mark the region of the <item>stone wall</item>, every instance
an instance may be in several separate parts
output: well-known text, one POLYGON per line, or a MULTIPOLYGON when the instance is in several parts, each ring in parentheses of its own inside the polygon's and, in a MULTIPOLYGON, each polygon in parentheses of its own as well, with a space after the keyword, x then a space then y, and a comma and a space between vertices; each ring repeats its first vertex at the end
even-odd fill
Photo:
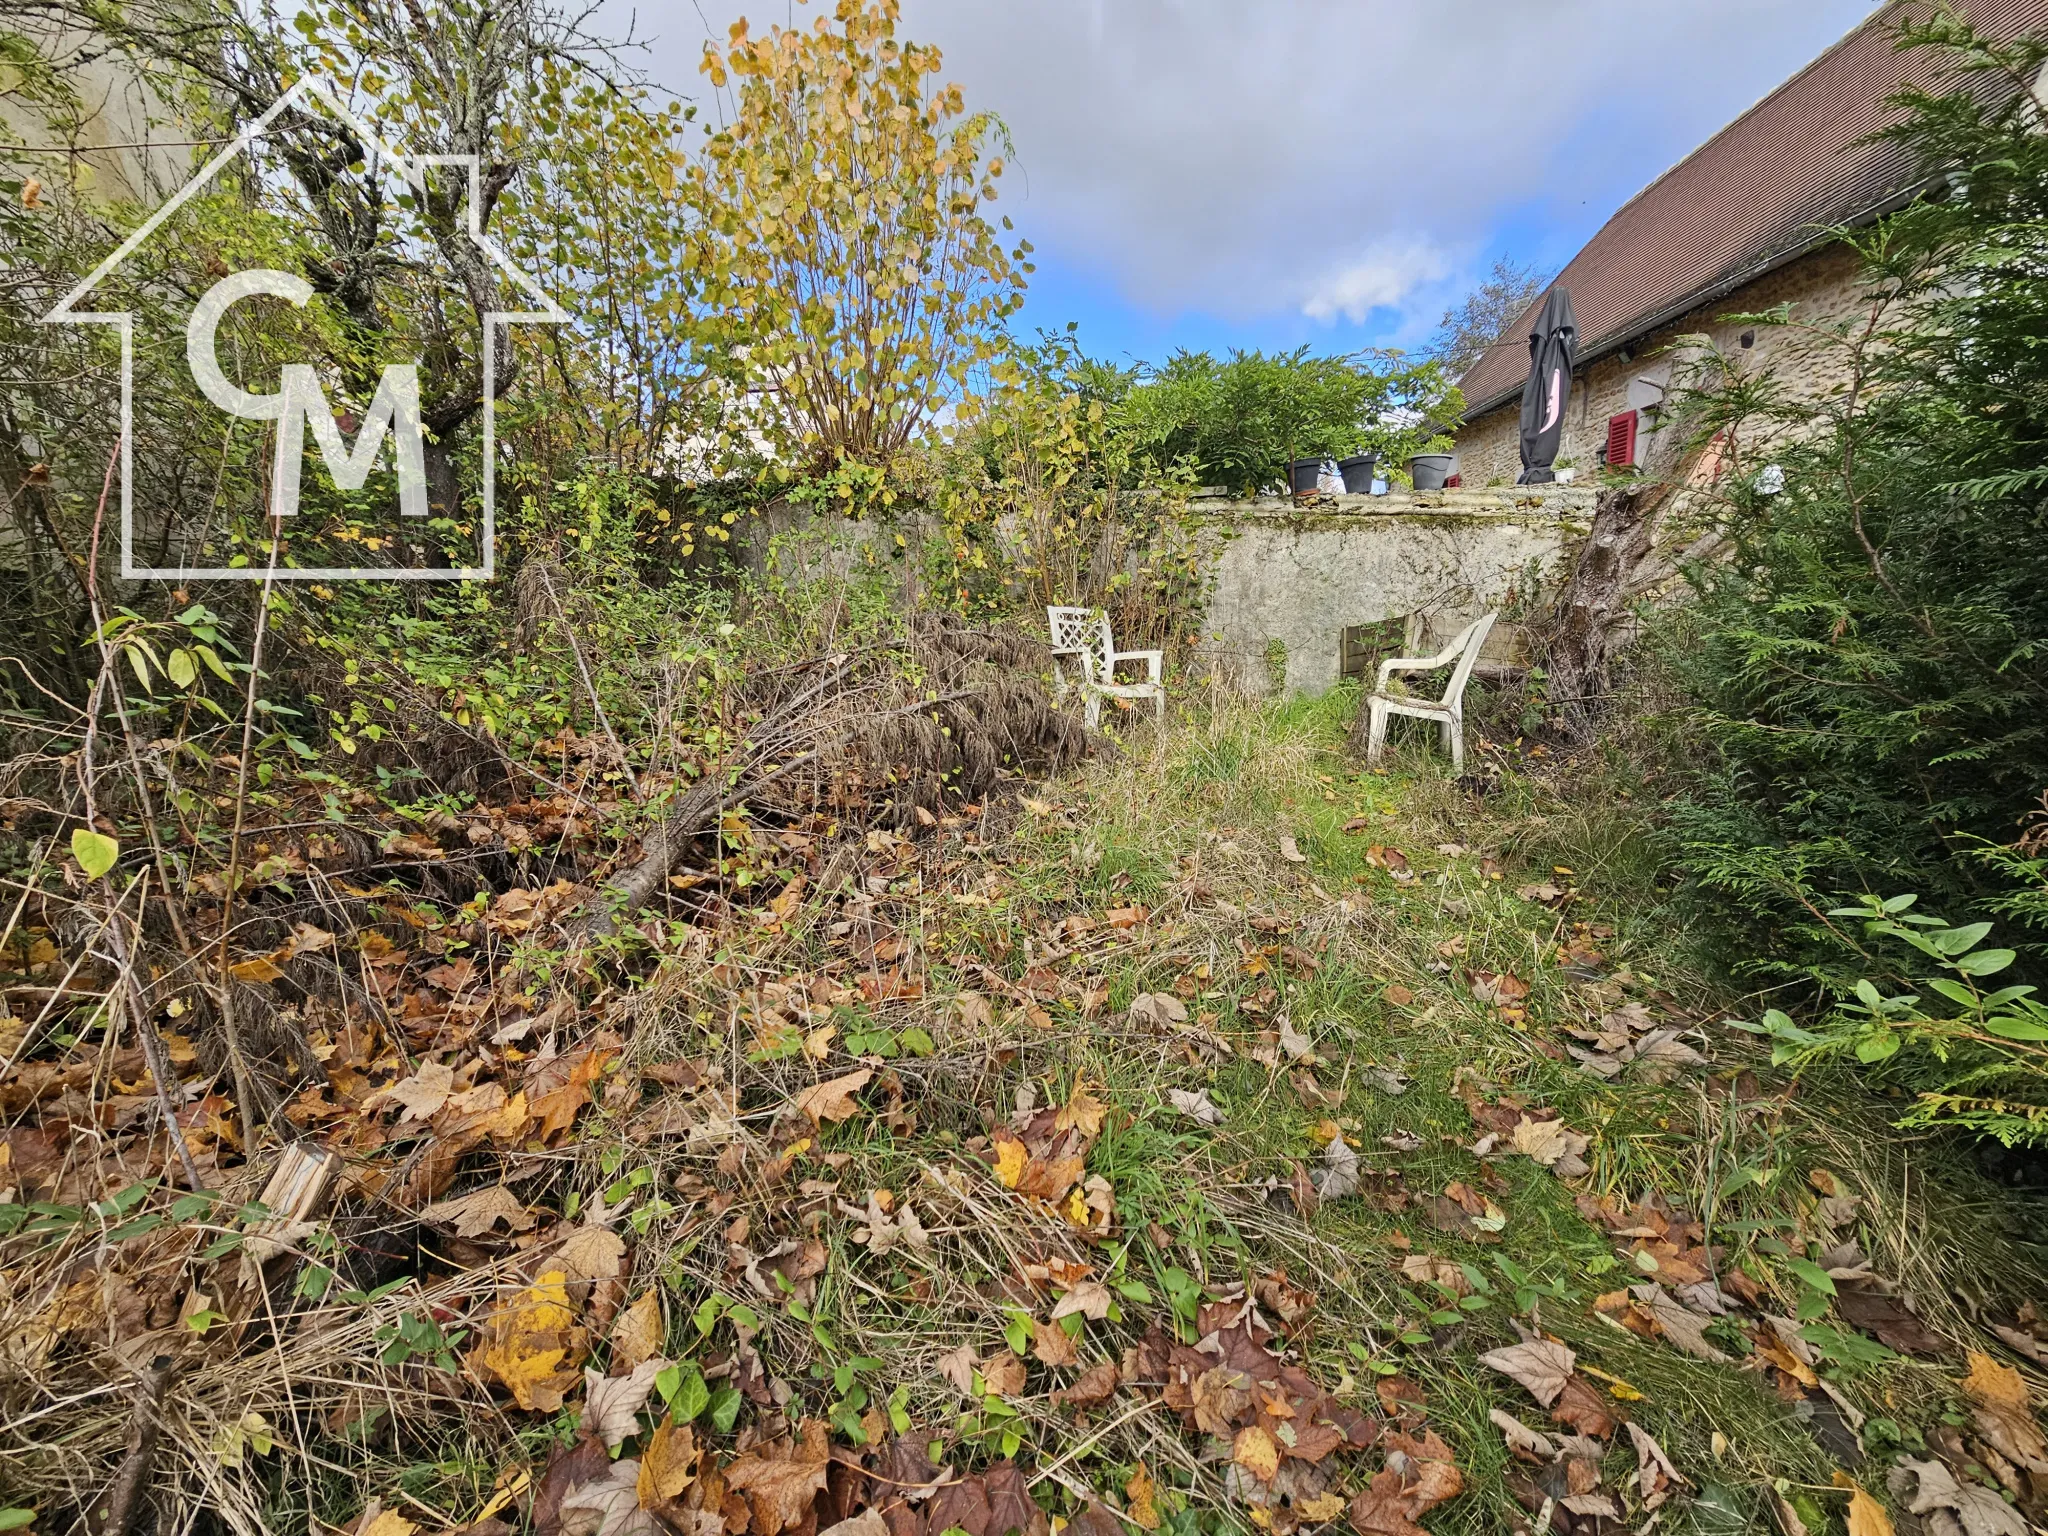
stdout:
MULTIPOLYGON (((1509 491, 1394 492, 1381 497, 1327 496, 1304 508, 1279 499, 1252 502, 1202 501, 1195 504, 1213 577, 1196 664, 1224 686, 1255 695, 1278 690, 1318 695, 1338 683, 1344 630, 1404 618, 1411 651, 1443 641, 1473 618, 1554 579, 1558 555, 1589 523, 1594 492, 1587 486, 1553 486, 1509 491)), ((1511 624, 1498 625, 1483 659, 1513 661, 1517 636, 1511 624)))
MULTIPOLYGON (((1280 497, 1246 502, 1199 496, 1190 505, 1207 571, 1207 602, 1191 670, 1233 692, 1320 694, 1339 682, 1344 631, 1396 619, 1406 621, 1404 646, 1410 654, 1427 654, 1475 617, 1555 586, 1559 557, 1586 530, 1596 493, 1590 485, 1497 490, 1396 491, 1380 496, 1322 496, 1303 506, 1280 497)), ((846 581, 863 571, 885 573, 908 589, 917 565, 918 527, 857 523, 778 503, 741 526, 732 552, 736 565, 755 579, 846 581)), ((1518 662, 1517 627, 1502 621, 1482 654, 1482 665, 1518 662)))
MULTIPOLYGON (((1674 360, 1668 349, 1678 336, 1702 332, 1751 370, 1768 365, 1794 390, 1817 394, 1839 384, 1837 351, 1804 327, 1827 327, 1861 311, 1863 283, 1859 264, 1853 253, 1838 245, 1818 250, 1656 331, 1635 346, 1633 360, 1613 353, 1580 370, 1574 378, 1559 462, 1589 478, 1599 471, 1609 418, 1656 395, 1669 381, 1674 360), (1791 304, 1792 325, 1754 327, 1720 318, 1731 314, 1763 312, 1782 304, 1791 304), (1754 347, 1741 349, 1740 335, 1754 329, 1754 347)), ((1520 472, 1518 397, 1463 426, 1457 436, 1460 477, 1466 487, 1511 486, 1520 472)), ((1648 448, 1647 436, 1638 445, 1638 462, 1648 448)))

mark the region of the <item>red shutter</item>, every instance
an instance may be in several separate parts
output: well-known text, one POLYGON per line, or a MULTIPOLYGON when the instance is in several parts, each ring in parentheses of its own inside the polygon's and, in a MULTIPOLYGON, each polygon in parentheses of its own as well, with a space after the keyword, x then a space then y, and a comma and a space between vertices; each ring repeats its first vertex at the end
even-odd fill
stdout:
POLYGON ((1608 422, 1605 455, 1605 462, 1610 465, 1634 465, 1635 458, 1638 412, 1631 410, 1610 417, 1608 422))

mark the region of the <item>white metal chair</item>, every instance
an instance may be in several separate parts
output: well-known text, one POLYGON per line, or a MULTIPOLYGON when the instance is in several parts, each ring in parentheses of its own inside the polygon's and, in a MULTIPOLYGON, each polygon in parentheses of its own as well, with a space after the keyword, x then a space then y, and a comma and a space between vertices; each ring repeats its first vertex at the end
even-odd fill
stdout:
POLYGON ((1485 640, 1497 617, 1490 612, 1463 630, 1437 655, 1426 658, 1396 657, 1381 663, 1374 691, 1366 700, 1369 716, 1366 764, 1375 766, 1384 749, 1389 717, 1396 715, 1438 721, 1455 771, 1462 773, 1464 755, 1462 733, 1462 697, 1485 640), (1456 663, 1442 697, 1435 700, 1387 692, 1390 679, 1394 673, 1434 671, 1456 663))
POLYGON ((1165 707, 1162 653, 1158 650, 1116 651, 1106 611, 1099 608, 1075 607, 1047 607, 1052 654, 1055 698, 1063 698, 1070 689, 1078 686, 1084 699, 1086 723, 1092 729, 1099 725, 1101 699, 1151 700, 1158 720, 1164 721, 1165 707), (1146 668, 1145 681, 1119 684, 1114 677, 1117 665, 1129 662, 1142 662, 1146 668), (1076 678, 1069 681, 1062 662, 1074 666, 1076 678))

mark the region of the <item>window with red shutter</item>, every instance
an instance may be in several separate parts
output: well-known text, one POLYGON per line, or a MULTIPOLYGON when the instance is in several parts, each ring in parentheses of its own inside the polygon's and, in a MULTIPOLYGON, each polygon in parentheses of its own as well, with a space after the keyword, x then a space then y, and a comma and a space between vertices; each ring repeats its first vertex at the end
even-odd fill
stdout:
POLYGON ((1635 457, 1638 414, 1634 409, 1610 417, 1608 423, 1605 456, 1605 462, 1610 465, 1634 465, 1635 457))

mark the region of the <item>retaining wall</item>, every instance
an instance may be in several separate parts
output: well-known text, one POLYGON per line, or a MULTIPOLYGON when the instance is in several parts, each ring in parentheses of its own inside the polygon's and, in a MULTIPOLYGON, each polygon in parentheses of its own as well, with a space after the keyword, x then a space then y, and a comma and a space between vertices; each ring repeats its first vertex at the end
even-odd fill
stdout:
MULTIPOLYGON (((1318 695, 1339 682, 1344 630, 1404 618, 1409 648, 1439 644, 1472 619, 1554 580, 1558 556, 1586 529, 1595 495, 1592 487, 1553 486, 1324 497, 1305 507, 1282 500, 1196 502, 1213 576, 1197 663, 1225 685, 1252 695, 1281 691, 1318 695)), ((1518 637, 1512 622, 1498 625, 1481 660, 1499 664, 1514 661, 1518 637)))

